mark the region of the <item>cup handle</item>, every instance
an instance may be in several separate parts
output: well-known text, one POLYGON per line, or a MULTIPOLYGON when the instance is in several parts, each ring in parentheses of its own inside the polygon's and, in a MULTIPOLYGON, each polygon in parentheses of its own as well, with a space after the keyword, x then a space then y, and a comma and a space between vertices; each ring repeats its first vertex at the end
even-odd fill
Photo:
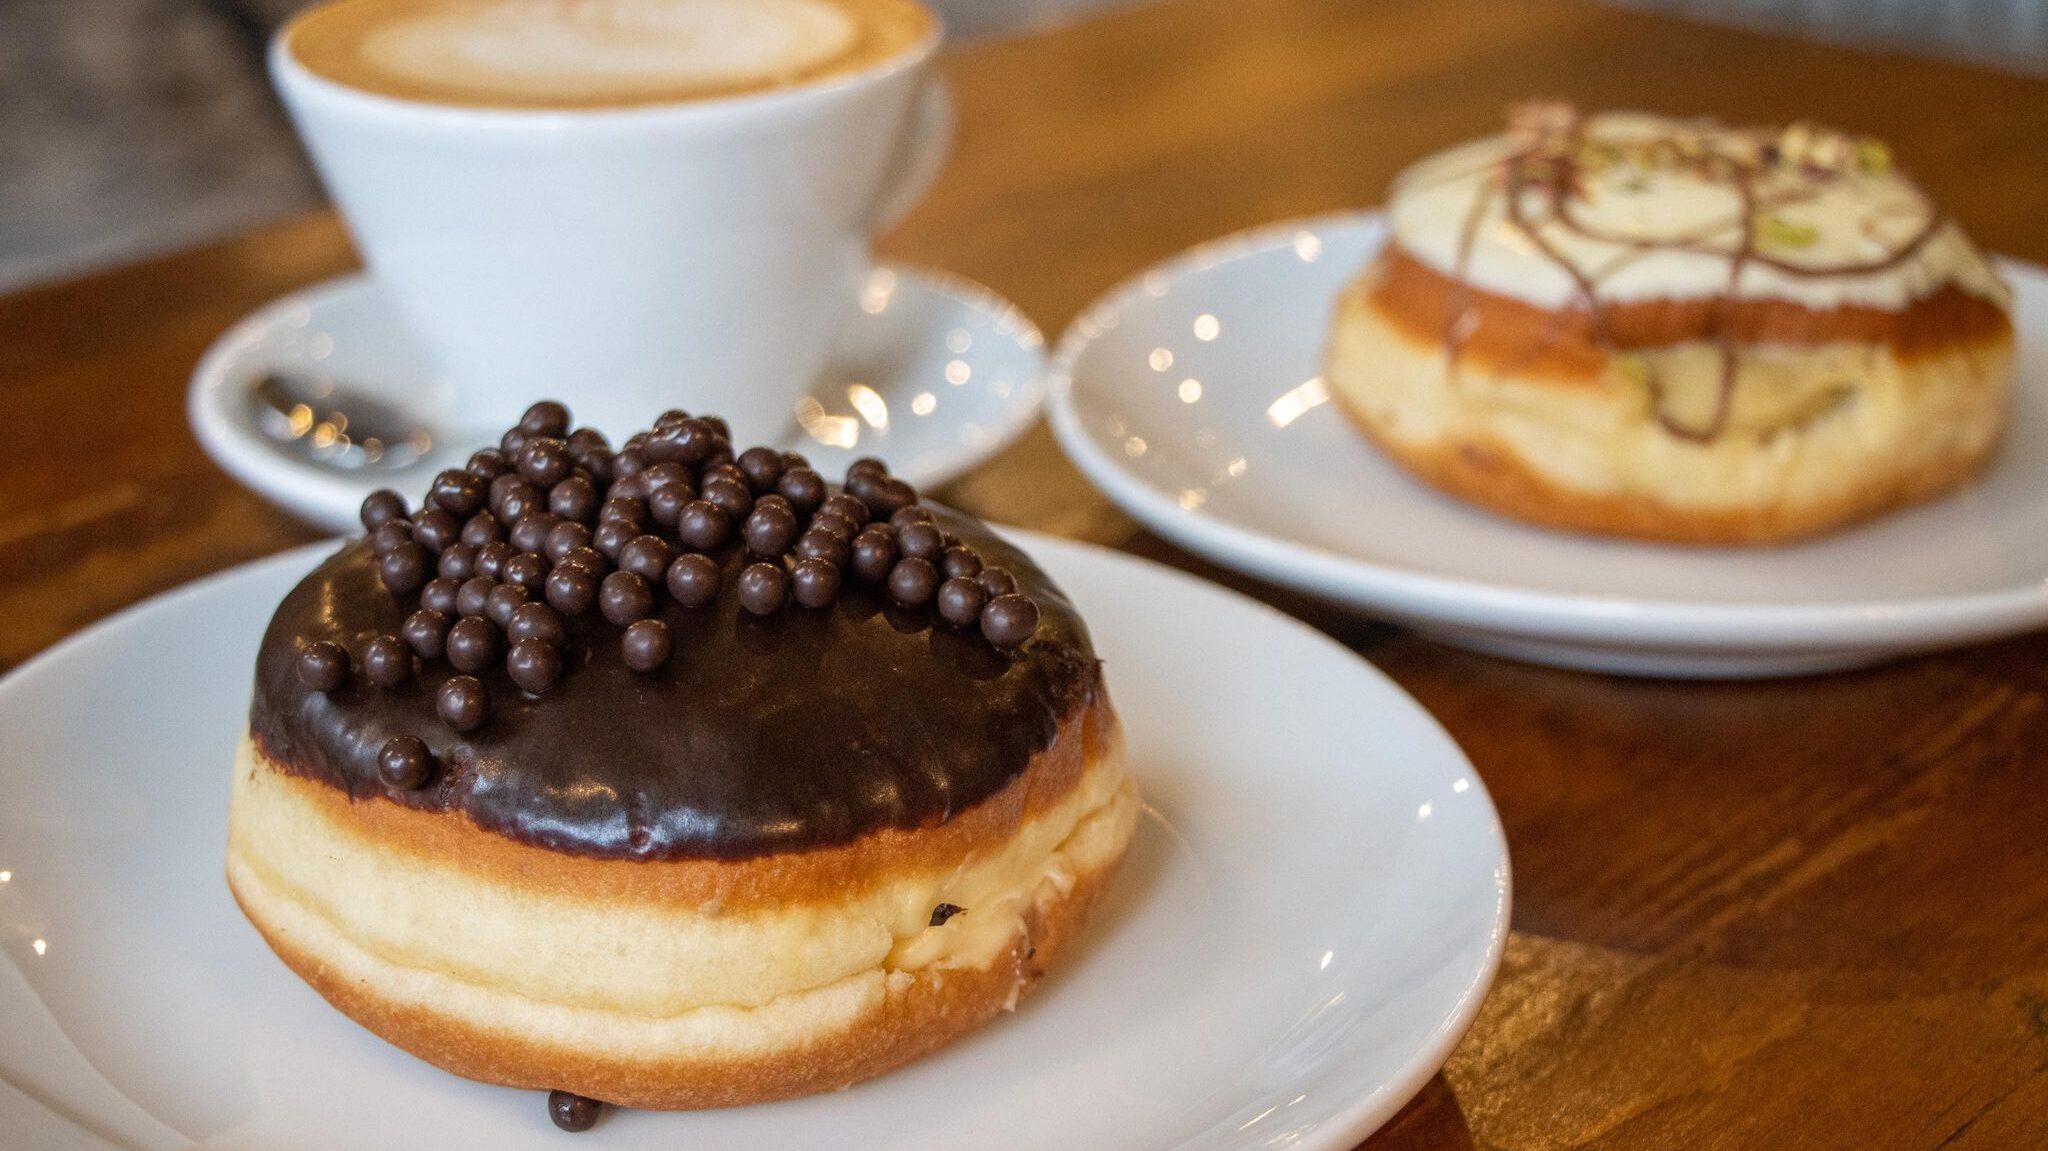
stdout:
POLYGON ((871 231, 879 233, 894 227, 924 198, 942 170, 950 148, 955 126, 955 110, 948 86, 938 76, 928 76, 915 98, 910 129, 903 138, 892 184, 880 198, 871 220, 871 231))

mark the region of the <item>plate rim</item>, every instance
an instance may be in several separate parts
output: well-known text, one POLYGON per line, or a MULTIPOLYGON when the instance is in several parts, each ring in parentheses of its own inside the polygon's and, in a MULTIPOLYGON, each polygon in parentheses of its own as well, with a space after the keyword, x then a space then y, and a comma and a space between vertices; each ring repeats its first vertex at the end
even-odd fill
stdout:
MULTIPOLYGON (((229 367, 251 341, 280 324, 296 309, 317 310, 383 290, 370 269, 356 268, 304 284, 262 302, 233 321, 212 340, 195 363, 187 382, 184 407, 188 426, 207 457, 244 487, 295 515, 331 529, 340 526, 346 474, 316 467, 273 453, 227 411, 234 385, 229 367)), ((940 488, 1005 453, 1037 423, 1047 403, 1049 355, 1044 330, 1020 306, 987 285, 957 272, 911 262, 875 260, 869 272, 885 270, 989 319, 992 324, 1008 321, 1013 327, 1005 333, 1034 364, 998 420, 983 425, 986 434, 976 446, 962 449, 942 466, 927 469, 914 481, 927 488, 940 488)), ((458 462, 468 453, 438 444, 422 462, 385 474, 391 483, 429 475, 433 466, 458 462)))
MULTIPOLYGON (((1174 584, 1187 593, 1232 601, 1269 625, 1291 633, 1353 665, 1455 756, 1484 817, 1481 826, 1491 865, 1492 908, 1480 959, 1443 1013, 1395 1073, 1364 1091, 1296 1145, 1306 1151, 1347 1151, 1382 1126, 1427 1085, 1471 1027, 1497 980, 1512 927, 1513 867, 1505 829, 1489 787, 1468 754, 1434 714, 1381 668, 1321 631, 1261 601, 1173 567, 1097 544, 1006 525, 994 525, 999 533, 1039 552, 1073 551, 1174 584)), ((179 584, 99 619, 40 651, 0 677, 0 712, 11 706, 11 698, 29 682, 85 647, 104 642, 146 616, 173 611, 225 584, 275 569, 309 567, 345 542, 346 537, 329 537, 262 556, 179 584)), ((1199 1139, 1210 1133, 1205 1130, 1189 1137, 1199 1139)))
MULTIPOLYGON (((1184 510, 1174 498, 1118 462, 1088 431, 1073 400, 1081 359, 1120 314, 1148 292, 1147 281, 1163 275, 1169 283, 1284 246, 1300 233, 1385 232, 1384 211, 1374 208, 1307 215, 1251 227, 1197 244, 1124 278, 1087 305, 1063 331, 1047 368, 1047 417, 1057 440, 1082 473, 1143 524, 1180 545, 1272 582, 1379 611, 1400 620, 1486 630, 1535 639, 1605 643, 1655 644, 1704 652, 1764 649, 1787 652, 1842 645, 1857 647, 1941 645, 2013 634, 2048 623, 2048 581, 1989 592, 1833 603, 1748 605, 1649 600, 1631 596, 1553 592, 1373 562, 1235 523, 1204 509, 1184 510)), ((2048 280, 2048 267, 1994 254, 1997 264, 2048 280)))

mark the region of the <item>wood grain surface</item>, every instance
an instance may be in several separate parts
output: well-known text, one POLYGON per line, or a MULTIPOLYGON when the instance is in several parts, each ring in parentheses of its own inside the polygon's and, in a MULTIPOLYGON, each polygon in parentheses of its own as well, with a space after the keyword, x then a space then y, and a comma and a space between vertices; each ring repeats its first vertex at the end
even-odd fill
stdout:
MULTIPOLYGON (((1494 995, 1441 1076, 1368 1145, 1373 1148, 2040 1148, 2048 1141, 2048 640, 2038 636, 1866 672, 1791 682, 1713 685, 1633 681, 1540 670, 1457 652, 1221 574, 1139 532, 1074 473, 1042 430, 944 495, 983 515, 1132 549, 1224 580, 1303 615, 1379 663, 1440 717, 1476 760, 1505 817, 1517 878, 1515 933, 1494 995)), ((1170 0, 1041 36, 974 45, 947 56, 962 115, 955 160, 930 200, 881 246, 888 257, 942 266, 992 284, 1055 333, 1105 285, 1193 242, 1279 218, 1377 202, 1391 173, 1416 155, 1492 127, 1505 103, 1537 94, 1750 121, 1813 117, 1881 135, 1986 247, 2048 262, 2048 83, 1683 24, 1575 3, 1468 0, 1170 0)), ((157 590, 315 537, 215 470, 185 430, 186 375, 207 342, 254 305, 354 263, 344 231, 327 215, 299 219, 212 248, 0 300, 0 669, 157 590)))

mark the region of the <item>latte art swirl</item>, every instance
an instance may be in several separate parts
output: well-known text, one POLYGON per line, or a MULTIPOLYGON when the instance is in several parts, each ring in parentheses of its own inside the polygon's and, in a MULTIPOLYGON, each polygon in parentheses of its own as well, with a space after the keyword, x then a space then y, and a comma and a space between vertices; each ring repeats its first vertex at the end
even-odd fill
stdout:
POLYGON ((719 96, 800 84, 874 65, 911 48, 929 32, 932 19, 909 0, 342 0, 311 12, 288 31, 290 49, 308 68, 338 82, 388 95, 442 102, 523 107, 628 105, 719 96))

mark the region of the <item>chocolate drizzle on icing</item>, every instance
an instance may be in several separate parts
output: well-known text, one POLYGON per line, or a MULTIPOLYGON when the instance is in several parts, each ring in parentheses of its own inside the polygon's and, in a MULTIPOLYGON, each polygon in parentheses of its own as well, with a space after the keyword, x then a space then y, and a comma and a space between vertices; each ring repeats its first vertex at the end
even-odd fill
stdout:
MULTIPOLYGON (((1593 340, 1612 351, 1623 351, 1611 337, 1602 290, 1604 282, 1647 255, 1659 252, 1693 252, 1726 261, 1725 284, 1712 301, 1711 330, 1720 359, 1719 386, 1709 418, 1690 426, 1671 417, 1654 372, 1644 368, 1655 417, 1672 436, 1692 442, 1711 442, 1728 427, 1743 349, 1734 321, 1746 271, 1759 266, 1799 280, 1864 276, 1895 269, 1914 258, 1947 221, 1917 185, 1899 180, 1910 195, 1913 230, 1901 241, 1886 244, 1876 231, 1878 216, 1862 219, 1859 235, 1881 251, 1876 258, 1808 263, 1776 254, 1773 246, 1798 246, 1800 232, 1774 213, 1811 202, 1843 182, 1891 170, 1883 145, 1802 123, 1783 129, 1733 129, 1709 122, 1678 124, 1659 132, 1607 139, 1569 104, 1529 104, 1511 110, 1506 154, 1493 159, 1459 227, 1451 276, 1455 289, 1445 335, 1448 368, 1456 377, 1464 344, 1473 330, 1470 269, 1486 218, 1497 207, 1514 238, 1560 270, 1573 284, 1573 307, 1589 318, 1593 340), (1726 217, 1693 229, 1662 234, 1633 234, 1599 226, 1585 219, 1592 175, 1628 167, 1645 174, 1674 171, 1727 191, 1734 204, 1726 217), (1577 261, 1556 241, 1562 235, 1619 247, 1621 255, 1593 268, 1577 261)), ((1469 179, 1470 169, 1449 179, 1469 179)))
MULTIPOLYGON (((734 531, 715 547, 676 555, 685 579, 638 582, 652 594, 615 620, 592 604, 562 611, 533 592, 496 623, 474 613, 460 623, 492 634, 513 658, 488 658, 453 641, 451 616, 420 605, 426 590, 393 583, 372 539, 351 541, 298 585, 277 609, 258 654, 250 736, 275 765, 344 790, 353 800, 464 814, 480 828, 551 850, 606 859, 741 859, 847 843, 873 830, 933 826, 1001 791, 1100 688, 1099 664, 1073 605, 1030 559, 963 513, 924 503, 904 484, 869 466, 849 478, 905 526, 925 522, 952 547, 969 549, 993 584, 1032 607, 1028 630, 1004 614, 981 629, 893 596, 887 581, 851 577, 818 587, 827 560, 806 556, 804 601, 743 603, 740 573, 793 558, 758 554, 734 531), (379 664, 418 655, 418 668, 406 676, 357 673, 374 644, 379 664), (305 652, 320 652, 322 675, 305 678, 305 652)), ((800 474, 792 488, 832 530, 868 512, 800 474)), ((727 449, 711 446, 692 483, 746 486, 727 449)), ((550 575, 583 579, 604 562, 591 548, 565 548, 550 575)), ((647 467, 632 445, 617 453, 626 479, 647 467)), ((863 530, 893 542, 895 529, 878 519, 863 530)), ((558 486, 590 477, 544 474, 558 486)), ((519 434, 533 438, 560 430, 546 425, 519 434)), ((390 500, 373 509, 387 525, 390 500)))

